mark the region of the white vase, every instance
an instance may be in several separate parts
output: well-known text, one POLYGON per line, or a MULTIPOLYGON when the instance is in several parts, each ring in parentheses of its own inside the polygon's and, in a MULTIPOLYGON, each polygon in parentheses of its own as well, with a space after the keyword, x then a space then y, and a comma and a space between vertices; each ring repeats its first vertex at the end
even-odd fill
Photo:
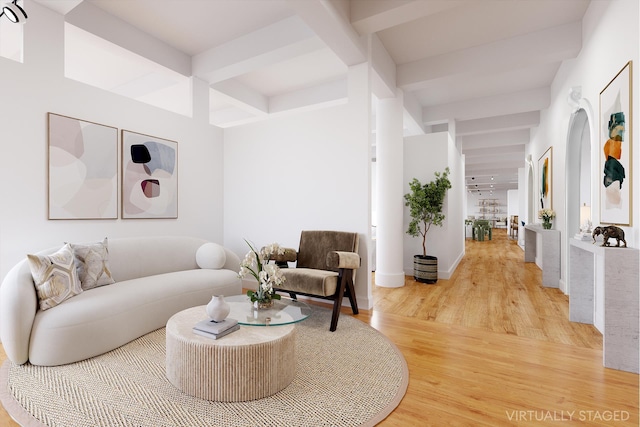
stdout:
POLYGON ((211 300, 206 307, 206 312, 209 317, 216 322, 222 321, 229 315, 230 311, 230 306, 224 299, 223 295, 218 296, 214 295, 211 300))

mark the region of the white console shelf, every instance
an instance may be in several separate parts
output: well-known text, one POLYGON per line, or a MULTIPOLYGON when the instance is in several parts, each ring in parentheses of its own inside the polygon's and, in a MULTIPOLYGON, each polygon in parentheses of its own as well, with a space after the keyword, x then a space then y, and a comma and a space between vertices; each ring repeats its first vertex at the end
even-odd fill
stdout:
POLYGON ((536 262, 537 246, 537 235, 541 236, 541 255, 542 285, 545 287, 558 288, 560 280, 560 268, 561 263, 560 248, 560 231, 552 229, 548 231, 539 225, 525 225, 525 251, 524 249, 525 262, 536 262))
POLYGON ((594 324, 594 291, 597 280, 605 280, 601 285, 604 289, 603 366, 610 368, 639 373, 640 365, 639 335, 640 331, 640 297, 639 276, 640 250, 632 248, 602 247, 600 241, 595 244, 570 238, 569 269, 569 287, 570 293, 569 308, 571 321, 594 324))

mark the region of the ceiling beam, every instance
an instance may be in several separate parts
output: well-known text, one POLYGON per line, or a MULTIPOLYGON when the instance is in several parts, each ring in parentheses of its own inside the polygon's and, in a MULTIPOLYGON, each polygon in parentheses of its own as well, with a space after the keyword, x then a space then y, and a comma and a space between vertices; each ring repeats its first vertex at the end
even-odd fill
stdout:
POLYGON ((463 152, 467 159, 474 159, 482 157, 490 158, 496 155, 505 155, 518 154, 520 159, 524 159, 525 153, 525 144, 520 144, 518 145, 512 145, 500 147, 485 148, 465 149, 463 152))
POLYGON ((465 185, 471 185, 481 187, 495 185, 501 185, 506 184, 517 183, 518 179, 518 173, 510 173, 496 176, 488 176, 482 175, 467 177, 465 179, 465 185))
POLYGON ((332 105, 336 105, 348 102, 348 81, 346 77, 344 78, 288 93, 276 95, 269 98, 269 110, 270 114, 275 114, 284 112, 303 111, 311 109, 322 108, 332 105))
POLYGON ((60 14, 65 15, 68 13, 81 3, 84 0, 59 0, 55 1, 47 0, 33 0, 38 3, 60 14))
POLYGON ((463 136, 477 134, 526 129, 538 126, 540 122, 540 111, 531 111, 533 112, 522 113, 463 121, 456 122, 456 135, 463 136))
POLYGON ((494 150, 485 150, 483 154, 473 154, 465 153, 466 165, 469 166, 480 164, 494 163, 499 162, 503 164, 507 164, 513 162, 524 163, 525 153, 524 149, 514 152, 509 152, 494 150))
POLYGON ((222 98, 226 102, 251 114, 259 117, 266 116, 269 112, 268 98, 253 89, 248 87, 233 79, 230 79, 223 82, 216 83, 210 87, 215 93, 218 98, 222 98))
POLYGON ((209 123, 216 126, 223 128, 231 127, 257 120, 255 116, 243 110, 232 106, 227 107, 227 108, 210 111, 209 118, 209 123))
POLYGON ((386 49, 376 34, 370 35, 371 63, 374 72, 373 81, 373 93, 379 98, 391 98, 396 96, 396 65, 386 49))
POLYGON ((233 79, 211 85, 211 91, 218 101, 223 101, 229 104, 228 108, 217 109, 210 112, 210 123, 225 128, 254 122, 271 117, 322 108, 332 105, 346 104, 348 100, 348 80, 343 78, 292 92, 267 97, 233 79))
POLYGON ((366 50, 362 41, 352 26, 338 10, 333 5, 330 0, 288 0, 288 3, 312 30, 338 57, 345 65, 350 66, 356 65, 365 62, 367 59, 366 50))
POLYGON ((351 6, 350 10, 351 20, 351 24, 360 35, 371 34, 427 16, 436 14, 445 10, 456 7, 466 2, 463 1, 445 0, 434 0, 430 1, 418 0, 384 0, 380 1, 362 0, 351 0, 351 6))
POLYGON ((521 68, 542 63, 553 63, 576 57, 582 46, 582 29, 580 21, 548 29, 453 52, 398 65, 397 74, 397 82, 399 87, 409 90, 416 90, 424 87, 432 80, 471 73, 492 72, 499 72, 504 70, 521 68))
POLYGON ((547 87, 489 97, 480 98, 428 107, 423 108, 422 114, 423 124, 428 125, 437 124, 449 119, 464 120, 478 119, 487 117, 540 110, 548 108, 550 104, 550 89, 547 87))
POLYGON ((312 32, 300 18, 295 16, 280 21, 211 49, 192 57, 192 66, 194 75, 212 84, 250 72, 262 67, 274 64, 325 47, 321 40, 312 32))
POLYGON ((517 175, 515 175, 515 179, 512 181, 507 181, 499 183, 491 184, 467 184, 466 186, 467 190, 472 191, 485 191, 490 190, 496 191, 508 189, 518 189, 517 175))
MULTIPOLYGON (((502 162, 492 162, 490 163, 486 163, 475 165, 467 165, 465 175, 478 177, 479 176, 501 176, 507 174, 517 174, 518 167, 506 165, 502 162)), ((525 161, 523 157, 522 162, 523 166, 525 161)))
POLYGON ((529 143, 530 139, 530 129, 521 129, 517 130, 478 134, 473 134, 462 136, 457 136, 457 141, 462 148, 463 152, 470 150, 497 147, 504 147, 512 145, 520 145, 529 143))
POLYGON ((69 23, 130 51, 186 76, 192 76, 191 57, 187 55, 118 18, 108 13, 88 2, 82 2, 67 13, 64 20, 69 23))

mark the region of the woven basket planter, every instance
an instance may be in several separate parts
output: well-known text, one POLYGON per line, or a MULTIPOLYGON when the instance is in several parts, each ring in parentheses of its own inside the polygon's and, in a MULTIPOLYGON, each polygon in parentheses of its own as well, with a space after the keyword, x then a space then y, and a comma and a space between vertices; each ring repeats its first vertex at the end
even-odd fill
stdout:
POLYGON ((438 277, 438 264, 437 257, 432 256, 414 255, 414 279, 419 282, 423 283, 432 284, 436 284, 438 277))

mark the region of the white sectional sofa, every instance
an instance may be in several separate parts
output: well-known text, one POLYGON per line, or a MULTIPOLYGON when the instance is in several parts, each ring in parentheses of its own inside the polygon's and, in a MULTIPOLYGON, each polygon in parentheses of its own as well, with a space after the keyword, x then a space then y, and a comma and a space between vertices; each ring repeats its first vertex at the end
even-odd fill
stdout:
MULTIPOLYGON (((46 310, 41 309, 28 260, 21 261, 6 276, 0 289, 0 338, 8 358, 16 364, 30 363, 35 365, 52 366, 75 362, 105 353, 163 326, 172 315, 186 308, 207 304, 213 295, 234 295, 242 293, 242 283, 237 275, 240 259, 226 248, 217 247, 225 253, 218 257, 222 268, 200 268, 203 250, 198 251, 207 241, 195 237, 161 237, 108 239, 108 261, 114 283, 86 290, 46 310)), ((35 253, 39 255, 49 255, 61 249, 59 247, 35 253)))

